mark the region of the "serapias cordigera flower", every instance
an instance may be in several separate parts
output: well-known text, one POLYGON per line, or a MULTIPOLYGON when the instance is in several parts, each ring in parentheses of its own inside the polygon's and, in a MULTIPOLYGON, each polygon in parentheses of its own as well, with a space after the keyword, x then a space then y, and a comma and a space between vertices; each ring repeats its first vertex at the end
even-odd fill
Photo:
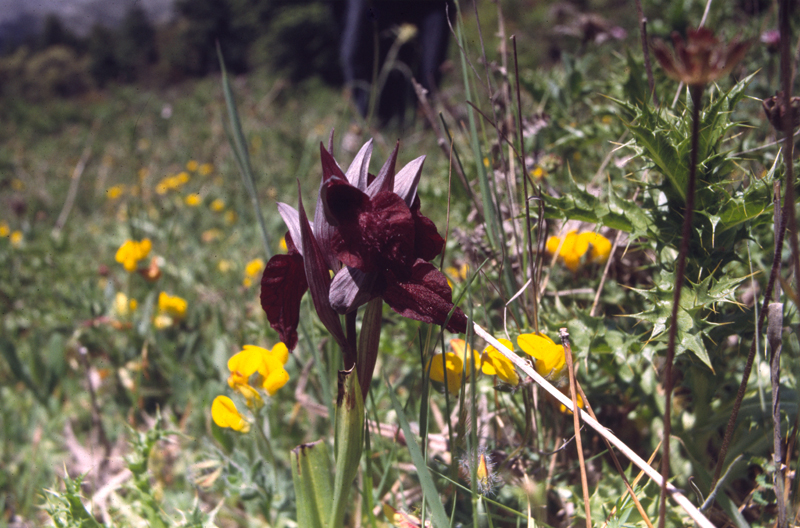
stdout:
POLYGON ((262 278, 261 303, 271 325, 291 350, 296 346, 300 304, 303 294, 310 289, 315 308, 322 322, 340 345, 345 346, 345 339, 338 316, 352 311, 379 296, 396 312, 411 319, 443 325, 453 332, 466 332, 467 317, 453 305, 452 294, 445 275, 428 262, 441 252, 444 242, 433 223, 421 214, 417 188, 425 156, 417 158, 395 173, 398 145, 375 178, 367 172, 373 148, 371 139, 360 150, 346 172, 341 169, 330 152, 321 145, 322 177, 313 223, 309 222, 301 200, 297 209, 279 202, 278 209, 288 228, 285 240, 289 252, 270 258, 262 278))

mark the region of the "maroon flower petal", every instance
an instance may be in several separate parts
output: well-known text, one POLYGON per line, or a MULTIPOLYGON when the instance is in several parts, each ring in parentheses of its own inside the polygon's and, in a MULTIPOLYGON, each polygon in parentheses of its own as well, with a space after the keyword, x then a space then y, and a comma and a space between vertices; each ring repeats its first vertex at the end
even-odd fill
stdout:
POLYGON ((300 194, 299 183, 298 192, 299 202, 298 211, 302 237, 303 255, 306 277, 316 312, 321 321, 342 348, 347 346, 345 338, 338 315, 330 305, 329 296, 331 281, 328 265, 315 238, 305 212, 300 194))
POLYGON ((278 211, 288 229, 288 233, 293 241, 296 241, 296 250, 302 255, 303 251, 300 224, 299 219, 299 214, 296 209, 287 204, 279 202, 277 205, 278 211))
POLYGON ((411 208, 414 203, 423 165, 426 157, 423 155, 411 161, 398 172, 395 177, 394 190, 406 203, 411 208))
POLYGON ((363 191, 367 189, 368 181, 368 171, 373 149, 373 140, 371 139, 363 145, 351 163, 346 172, 346 177, 349 183, 354 186, 363 191))
MULTIPOLYGON (((413 266, 411 275, 406 281, 400 281, 390 272, 385 273, 383 277, 385 281, 382 297, 393 310, 405 317, 424 322, 444 325, 448 315, 454 307, 452 300, 452 293, 445 276, 432 265, 418 258, 413 266)), ((465 333, 467 326, 467 318, 460 308, 456 308, 446 327, 451 332, 465 333)))
POLYGON ((332 154, 325 149, 322 143, 320 143, 320 154, 322 166, 323 178, 323 182, 327 182, 331 177, 337 177, 346 181, 346 176, 335 160, 332 154))
POLYGON ((415 257, 427 261, 431 260, 441 253, 444 246, 444 240, 439 234, 435 225, 431 220, 420 213, 420 201, 416 197, 411 208, 411 212, 414 223, 415 235, 414 247, 415 257))
POLYGON ((380 192, 371 200, 355 187, 332 180, 326 187, 325 197, 327 204, 327 209, 336 223, 337 227, 332 239, 331 247, 336 257, 346 265, 367 272, 373 272, 388 268, 398 271, 411 265, 414 260, 414 221, 411 212, 402 199, 392 192, 380 192))
POLYGON ((291 350, 296 347, 298 338, 297 333, 297 327, 299 322, 300 304, 302 298, 308 288, 302 256, 296 250, 293 244, 289 246, 291 238, 287 235, 287 244, 290 250, 290 254, 275 255, 269 260, 263 274, 261 282, 261 305, 266 314, 272 328, 278 332, 283 343, 291 350))
POLYGON ((393 191, 395 183, 395 171, 396 163, 399 147, 399 141, 398 141, 393 151, 374 180, 368 185, 366 192, 370 197, 374 197, 381 192, 388 192, 393 191))
POLYGON ((330 289, 329 300, 334 310, 341 314, 348 313, 371 300, 376 296, 375 285, 378 274, 373 272, 371 273, 364 273, 355 268, 347 267, 343 267, 334 277, 330 289))

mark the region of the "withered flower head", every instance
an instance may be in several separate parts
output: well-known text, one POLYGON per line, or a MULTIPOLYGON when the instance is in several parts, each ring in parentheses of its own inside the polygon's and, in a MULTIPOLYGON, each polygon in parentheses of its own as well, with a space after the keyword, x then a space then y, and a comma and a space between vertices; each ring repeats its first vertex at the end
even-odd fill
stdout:
POLYGON ((703 85, 716 80, 729 73, 733 68, 743 57, 751 42, 735 40, 728 44, 722 43, 716 38, 711 30, 704 28, 693 29, 688 28, 686 41, 676 32, 672 33, 674 53, 669 50, 665 42, 656 39, 651 45, 655 56, 669 77, 692 86, 703 85))
MULTIPOLYGON (((784 96, 782 91, 773 96, 762 101, 763 108, 768 119, 775 129, 779 131, 784 131, 783 119, 787 112, 784 102, 784 96)), ((790 103, 792 119, 792 130, 796 129, 800 124, 800 97, 795 96, 790 99, 790 103)))
POLYGON ((776 53, 779 51, 780 43, 780 31, 775 29, 771 29, 766 31, 761 34, 760 39, 761 43, 765 45, 769 53, 776 53))

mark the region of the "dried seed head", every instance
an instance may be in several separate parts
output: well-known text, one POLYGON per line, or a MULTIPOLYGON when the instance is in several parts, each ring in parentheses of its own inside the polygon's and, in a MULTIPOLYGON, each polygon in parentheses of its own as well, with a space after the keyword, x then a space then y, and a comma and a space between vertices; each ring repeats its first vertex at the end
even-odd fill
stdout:
POLYGON ((474 460, 477 465, 475 469, 476 487, 479 493, 483 495, 489 496, 493 494, 495 489, 500 483, 500 478, 495 469, 495 465, 491 453, 487 452, 484 447, 480 447, 476 450, 468 451, 463 454, 460 460, 460 467, 463 477, 468 480, 472 477, 472 464, 474 460))
POLYGON ((690 29, 687 32, 686 42, 676 31, 672 33, 674 52, 670 51, 665 42, 657 39, 651 44, 655 57, 670 77, 691 86, 703 85, 716 80, 729 73, 742 58, 750 45, 750 41, 743 41, 735 40, 728 44, 720 42, 708 28, 690 29))
MULTIPOLYGON (((787 112, 784 102, 783 92, 781 91, 775 95, 762 101, 762 105, 769 121, 777 131, 783 132, 783 119, 787 112)), ((800 124, 800 97, 795 96, 790 99, 790 104, 792 119, 792 130, 796 129, 800 124)))

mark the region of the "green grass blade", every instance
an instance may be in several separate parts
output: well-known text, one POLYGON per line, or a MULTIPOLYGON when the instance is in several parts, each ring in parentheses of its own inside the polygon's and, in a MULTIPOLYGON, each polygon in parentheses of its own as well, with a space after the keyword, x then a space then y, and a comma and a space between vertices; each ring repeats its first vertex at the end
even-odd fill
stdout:
POLYGON ((258 221, 267 258, 272 258, 271 246, 255 186, 252 168, 246 144, 232 90, 220 48, 217 44, 217 51, 222 73, 222 81, 223 91, 230 122, 230 133, 233 140, 232 145, 243 180, 251 199, 258 221))
POLYGON ((433 523, 436 528, 446 528, 451 526, 427 465, 421 451, 411 430, 403 409, 397 398, 393 389, 387 377, 384 377, 392 403, 394 409, 397 415, 398 420, 403 431, 411 458, 417 470, 417 474, 423 491, 423 495, 428 504, 432 517, 433 523))

